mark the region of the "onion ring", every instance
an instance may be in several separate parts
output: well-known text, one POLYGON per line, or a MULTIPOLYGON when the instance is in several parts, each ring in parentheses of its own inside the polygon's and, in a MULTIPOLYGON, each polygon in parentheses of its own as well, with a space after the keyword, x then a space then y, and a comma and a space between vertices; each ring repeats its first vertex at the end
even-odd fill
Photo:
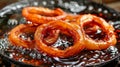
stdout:
POLYGON ((33 38, 31 40, 30 36, 33 35, 32 37, 35 37, 34 36, 34 32, 35 33, 37 27, 33 26, 29 26, 28 24, 21 24, 11 30, 9 34, 9 41, 10 41, 12 45, 21 46, 27 48, 34 48, 35 43, 34 38, 33 38), (25 36, 21 36, 24 35, 25 33, 25 35, 30 34, 26 39, 25 36))
POLYGON ((81 31, 78 25, 76 25, 64 22, 65 21, 52 21, 46 24, 40 25, 37 29, 35 33, 36 48, 40 51, 41 51, 47 54, 47 55, 57 57, 64 58, 76 55, 77 54, 82 50, 84 49, 83 40, 82 32, 81 31), (45 34, 47 29, 56 30, 60 30, 60 32, 65 32, 70 33, 68 34, 72 36, 70 37, 72 37, 74 41, 73 46, 71 46, 65 49, 66 50, 61 50, 51 46, 49 46, 43 42, 44 34, 44 32, 45 34))
POLYGON ((80 26, 82 29, 83 35, 85 40, 84 40, 86 47, 86 49, 93 50, 100 50, 108 48, 110 46, 114 46, 116 43, 116 36, 115 35, 113 26, 109 24, 103 19, 99 17, 93 15, 87 14, 88 15, 83 15, 79 17, 78 22, 80 26), (95 24, 99 26, 98 27, 94 27, 93 25, 93 30, 99 29, 99 28, 103 30, 101 31, 105 33, 105 35, 104 33, 105 37, 103 37, 103 41, 102 39, 98 40, 95 40, 90 37, 87 35, 86 36, 86 31, 84 29, 85 25, 89 25, 89 23, 95 24))
POLYGON ((65 18, 62 19, 62 20, 67 22, 70 23, 76 23, 76 21, 79 17, 79 15, 69 14, 67 14, 65 18))
POLYGON ((59 8, 57 8, 53 10, 47 8, 39 7, 25 7, 22 11, 22 15, 28 20, 34 23, 41 24, 46 23, 50 21, 57 20, 59 20, 66 17, 66 13, 62 10, 59 8))

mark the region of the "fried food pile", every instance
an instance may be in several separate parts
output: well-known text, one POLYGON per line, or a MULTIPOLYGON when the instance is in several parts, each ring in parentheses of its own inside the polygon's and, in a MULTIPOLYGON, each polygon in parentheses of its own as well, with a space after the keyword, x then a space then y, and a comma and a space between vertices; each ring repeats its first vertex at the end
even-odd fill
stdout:
POLYGON ((31 22, 31 24, 27 23, 27 22, 24 24, 20 24, 11 30, 9 34, 9 40, 12 45, 25 47, 26 48, 34 49, 35 48, 39 51, 45 53, 49 56, 63 58, 65 58, 77 55, 79 53, 83 50, 102 50, 106 49, 111 46, 114 46, 116 43, 116 37, 115 35, 113 26, 109 24, 102 18, 94 15, 88 14, 76 14, 76 15, 68 13, 59 8, 52 9, 41 7, 26 7, 22 10, 22 14, 26 19, 26 20, 31 22), (58 39, 60 35, 61 34, 65 34, 63 35, 70 36, 73 40, 73 45, 63 50, 52 46, 58 39))

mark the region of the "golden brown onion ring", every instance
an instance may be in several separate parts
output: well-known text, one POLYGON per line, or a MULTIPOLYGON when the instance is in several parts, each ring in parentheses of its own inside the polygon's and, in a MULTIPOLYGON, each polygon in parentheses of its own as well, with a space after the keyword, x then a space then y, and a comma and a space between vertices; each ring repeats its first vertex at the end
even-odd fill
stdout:
POLYGON ((61 21, 52 21, 46 24, 40 25, 37 29, 35 33, 36 48, 40 51, 47 53, 49 56, 60 57, 60 58, 64 58, 76 55, 77 54, 82 50, 84 49, 83 40, 82 32, 81 31, 79 27, 79 26, 72 24, 61 21), (61 50, 57 48, 50 46, 49 46, 43 42, 44 34, 45 34, 47 29, 56 30, 60 30, 61 33, 64 32, 70 33, 68 34, 72 36, 70 37, 72 37, 74 41, 73 46, 71 46, 65 49, 66 50, 61 50))
POLYGON ((79 15, 70 14, 66 14, 66 17, 62 19, 63 21, 71 23, 76 23, 76 22, 79 17, 79 15))
POLYGON ((116 43, 116 36, 115 35, 113 26, 109 24, 103 19, 99 17, 93 15, 87 14, 85 15, 83 15, 79 17, 78 22, 80 26, 82 29, 83 35, 85 40, 84 40, 86 47, 86 49, 93 50, 97 50, 95 49, 100 50, 105 49, 112 45, 113 47, 116 43), (85 24, 87 25, 91 24, 90 23, 98 25, 98 27, 94 27, 90 29, 92 30, 93 28, 93 31, 100 28, 101 30, 102 28, 102 32, 106 33, 104 35, 106 36, 104 37, 103 38, 99 40, 95 40, 90 37, 87 35, 86 36, 86 31, 84 30, 85 24))
POLYGON ((17 26, 10 31, 9 36, 9 41, 13 44, 11 45, 21 46, 27 48, 34 48, 35 43, 34 38, 32 39, 28 36, 27 38, 24 38, 23 34, 24 35, 31 35, 29 36, 33 35, 32 37, 34 37, 34 34, 36 30, 37 27, 33 26, 29 26, 28 24, 21 24, 17 26))
POLYGON ((47 8, 39 7, 25 7, 22 11, 22 15, 28 20, 34 23, 41 24, 46 23, 50 21, 57 20, 59 20, 66 17, 66 13, 62 10, 59 8, 57 8, 53 10, 47 8))

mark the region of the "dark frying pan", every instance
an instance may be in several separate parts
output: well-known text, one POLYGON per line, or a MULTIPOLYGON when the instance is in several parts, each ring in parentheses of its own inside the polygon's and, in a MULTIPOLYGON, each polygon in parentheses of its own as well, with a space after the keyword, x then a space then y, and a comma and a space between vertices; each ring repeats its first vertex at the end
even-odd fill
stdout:
MULTIPOLYGON (((0 54, 3 59, 10 62, 11 63, 13 63, 19 66, 35 66, 30 64, 24 63, 22 61, 18 61, 11 58, 10 53, 9 53, 5 50, 9 48, 7 47, 10 47, 7 41, 6 42, 7 38, 6 39, 7 35, 8 31, 9 31, 14 27, 19 24, 26 22, 24 19, 20 14, 21 14, 21 10, 23 7, 30 6, 42 6, 47 7, 52 9, 58 7, 62 8, 65 11, 70 13, 83 14, 87 14, 85 13, 89 14, 88 13, 97 15, 104 18, 107 21, 111 24, 113 24, 114 28, 117 30, 119 30, 120 28, 120 13, 102 4, 98 4, 87 0, 38 0, 34 1, 30 0, 29 2, 25 1, 24 2, 20 1, 22 2, 17 2, 7 6, 1 10, 0 11, 0 54)), ((109 66, 111 67, 112 66, 107 64, 111 64, 113 62, 115 63, 119 57, 120 55, 120 44, 119 42, 116 44, 116 48, 112 47, 108 49, 107 50, 107 51, 111 51, 112 50, 114 54, 114 57, 113 57, 109 60, 97 63, 86 65, 87 66, 95 66, 95 67, 99 66, 99 67, 108 65, 109 66)), ((118 37, 117 40, 119 41, 120 39, 120 32, 117 32, 118 37)), ((66 59, 62 59, 60 60, 64 60, 66 59)), ((115 65, 114 63, 113 66, 115 65)), ((20 49, 19 47, 18 49, 20 49)), ((56 60, 55 62, 57 62, 56 60)), ((44 64, 43 66, 45 66, 44 64)), ((13 47, 12 48, 13 50, 13 47)))

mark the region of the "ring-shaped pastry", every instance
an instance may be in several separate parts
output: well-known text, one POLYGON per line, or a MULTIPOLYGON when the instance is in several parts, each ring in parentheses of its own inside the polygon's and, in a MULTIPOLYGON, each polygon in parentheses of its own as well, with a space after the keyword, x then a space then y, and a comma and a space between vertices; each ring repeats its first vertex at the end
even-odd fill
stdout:
POLYGON ((64 22, 65 21, 52 21, 46 24, 40 25, 37 29, 35 33, 36 48, 40 51, 44 52, 45 53, 50 56, 64 58, 76 55, 77 54, 82 50, 84 49, 83 40, 82 32, 81 31, 78 25, 76 25, 64 22), (61 33, 67 33, 67 35, 69 35, 73 38, 74 42, 72 46, 69 47, 64 50, 61 50, 57 48, 50 46, 49 46, 43 42, 44 34, 46 33, 47 29, 56 30, 60 30, 61 33))
POLYGON ((49 21, 58 20, 62 19, 66 17, 66 13, 62 10, 63 9, 57 8, 53 10, 47 8, 39 7, 25 7, 24 9, 23 7, 22 14, 27 20, 33 22, 31 23, 41 24, 49 22, 49 21))
POLYGON ((33 26, 29 26, 28 24, 21 24, 17 26, 11 30, 8 37, 10 42, 12 45, 21 46, 27 48, 34 48, 35 43, 34 38, 34 34, 36 30, 37 27, 33 26))
POLYGON ((109 24, 103 19, 99 17, 89 14, 84 15, 80 16, 77 22, 79 23, 80 28, 82 28, 82 31, 84 38, 85 45, 86 49, 91 50, 100 50, 108 48, 110 46, 114 46, 116 43, 116 36, 115 35, 113 26, 109 24), (100 28, 102 31, 103 33, 104 31, 104 37, 101 39, 95 40, 91 38, 91 37, 87 35, 85 30, 84 27, 87 27, 85 26, 90 25, 90 22, 93 26, 92 28, 91 26, 91 31, 93 31, 100 28))

